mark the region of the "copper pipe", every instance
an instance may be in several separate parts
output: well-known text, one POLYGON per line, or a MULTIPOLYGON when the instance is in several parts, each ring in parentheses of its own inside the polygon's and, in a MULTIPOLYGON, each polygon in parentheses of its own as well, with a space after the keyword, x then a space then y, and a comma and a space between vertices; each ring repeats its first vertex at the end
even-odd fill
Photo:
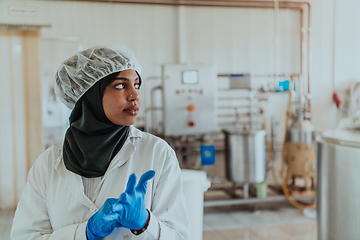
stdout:
MULTIPOLYGON (((310 63, 311 55, 310 57, 311 37, 311 4, 307 2, 306 4, 308 5, 308 92, 310 95, 310 63)), ((308 102, 309 112, 311 112, 311 101, 309 98, 308 102)))
MULTIPOLYGON (((245 5, 247 6, 228 5, 214 5, 202 4, 198 4, 188 3, 190 4, 184 3, 179 4, 163 3, 155 3, 139 2, 135 2, 123 1, 121 2, 110 2, 112 3, 131 4, 153 5, 168 6, 178 6, 197 7, 218 7, 231 8, 235 7, 248 8, 274 8, 270 6, 245 5)), ((91 0, 93 1, 85 0, 61 0, 62 1, 68 1, 87 2, 107 3, 110 3, 100 0, 91 0)), ((279 7, 282 9, 287 9, 290 7, 279 7)), ((59 1, 59 0, 55 0, 55 1, 59 1)))
POLYGON ((304 76, 304 56, 303 52, 304 36, 303 28, 304 30, 304 22, 305 20, 304 15, 304 11, 303 7, 299 7, 301 8, 300 13, 301 11, 301 76, 304 76))
MULTIPOLYGON (((239 0, 228 0, 224 1, 216 0, 208 0, 186 1, 145 1, 117 0, 113 1, 97 0, 64 0, 67 1, 72 1, 76 2, 80 1, 85 2, 113 3, 136 4, 155 5, 178 6, 185 6, 220 7, 247 7, 274 8, 273 2, 269 1, 261 1, 239 0), (241 3, 247 3, 250 5, 241 5, 241 3), (259 6, 259 2, 261 4, 267 4, 264 6, 259 6)), ((281 8, 290 8, 289 3, 290 5, 294 4, 297 5, 305 3, 303 2, 294 2, 280 1, 279 4, 286 6, 281 6, 281 8)), ((61 1, 59 0, 53 0, 56 1, 61 1)))

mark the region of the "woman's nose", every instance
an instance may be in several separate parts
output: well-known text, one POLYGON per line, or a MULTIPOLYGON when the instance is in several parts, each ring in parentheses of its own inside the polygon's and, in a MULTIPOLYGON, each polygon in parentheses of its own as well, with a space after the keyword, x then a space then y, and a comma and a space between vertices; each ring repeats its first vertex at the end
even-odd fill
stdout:
POLYGON ((139 100, 140 93, 137 91, 132 91, 128 97, 128 101, 135 101, 139 100))

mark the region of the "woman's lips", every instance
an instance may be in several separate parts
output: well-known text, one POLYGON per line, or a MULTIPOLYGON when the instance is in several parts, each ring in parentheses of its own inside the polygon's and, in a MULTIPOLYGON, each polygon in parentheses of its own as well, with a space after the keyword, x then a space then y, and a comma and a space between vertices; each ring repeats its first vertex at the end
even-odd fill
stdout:
POLYGON ((133 107, 127 108, 123 110, 124 112, 132 116, 137 116, 139 109, 139 108, 135 106, 133 107))

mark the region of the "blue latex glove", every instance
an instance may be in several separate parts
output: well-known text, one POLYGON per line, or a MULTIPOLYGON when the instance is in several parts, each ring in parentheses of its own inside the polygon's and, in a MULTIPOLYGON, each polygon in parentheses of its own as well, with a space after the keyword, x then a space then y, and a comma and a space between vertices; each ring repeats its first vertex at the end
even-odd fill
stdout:
POLYGON ((115 212, 119 214, 118 220, 122 227, 127 228, 131 230, 138 230, 143 228, 145 224, 149 217, 148 212, 145 206, 144 198, 146 193, 147 187, 147 181, 153 178, 155 174, 155 171, 151 170, 142 175, 136 187, 136 174, 131 174, 128 181, 126 191, 120 195, 118 203, 114 204, 113 208, 115 212))
POLYGON ((115 228, 120 227, 121 227, 121 225, 118 221, 118 214, 113 211, 114 204, 118 203, 119 199, 114 198, 110 198, 105 201, 105 202, 101 208, 88 220, 86 234, 87 232, 87 238, 90 240, 96 240, 107 236, 111 234, 115 228))

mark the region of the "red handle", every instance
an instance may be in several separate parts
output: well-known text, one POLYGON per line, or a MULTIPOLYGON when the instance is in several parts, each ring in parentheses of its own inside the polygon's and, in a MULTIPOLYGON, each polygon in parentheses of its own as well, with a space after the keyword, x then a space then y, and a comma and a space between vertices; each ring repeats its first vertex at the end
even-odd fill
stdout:
POLYGON ((333 99, 335 102, 338 109, 341 103, 341 100, 337 92, 334 92, 333 97, 333 99))

